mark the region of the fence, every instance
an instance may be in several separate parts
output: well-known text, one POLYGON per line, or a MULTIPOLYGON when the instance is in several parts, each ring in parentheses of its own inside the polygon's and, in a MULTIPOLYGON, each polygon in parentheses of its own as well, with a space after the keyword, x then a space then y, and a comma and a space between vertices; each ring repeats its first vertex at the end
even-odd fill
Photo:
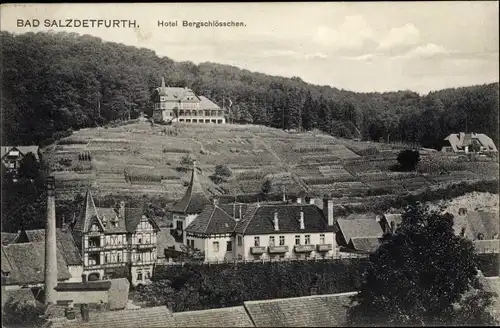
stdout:
POLYGON ((367 254, 359 254, 353 253, 341 252, 334 255, 329 256, 319 257, 300 258, 288 256, 283 258, 273 258, 251 259, 245 259, 237 260, 239 259, 229 260, 222 260, 214 258, 207 258, 203 260, 192 260, 178 261, 171 259, 167 261, 162 262, 161 265, 178 265, 183 266, 186 264, 212 265, 225 264, 231 264, 238 265, 236 264, 254 263, 287 262, 298 262, 311 261, 315 262, 326 261, 335 261, 344 259, 359 258, 367 258, 370 256, 367 254))

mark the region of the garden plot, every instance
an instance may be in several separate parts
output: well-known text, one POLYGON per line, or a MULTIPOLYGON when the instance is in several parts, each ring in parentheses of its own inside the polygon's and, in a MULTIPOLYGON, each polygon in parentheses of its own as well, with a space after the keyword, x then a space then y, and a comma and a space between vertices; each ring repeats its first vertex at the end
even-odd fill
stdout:
POLYGON ((246 180, 239 183, 239 189, 245 194, 249 194, 261 192, 263 183, 263 181, 259 179, 254 179, 256 180, 246 180))
POLYGON ((389 175, 385 172, 378 170, 373 170, 375 171, 363 172, 359 172, 355 175, 363 182, 371 182, 387 180, 389 179, 389 175))
POLYGON ((321 165, 323 166, 319 166, 319 170, 324 177, 328 178, 332 178, 341 179, 345 181, 347 179, 353 179, 353 176, 346 170, 340 165, 321 165))
POLYGON ((429 181, 426 178, 422 177, 415 177, 411 178, 408 178, 402 179, 398 181, 405 189, 410 191, 419 189, 429 187, 430 185, 429 181))
POLYGON ((402 191, 404 188, 401 182, 402 181, 386 179, 388 180, 368 181, 363 181, 366 185, 373 189, 387 189, 395 192, 402 191))

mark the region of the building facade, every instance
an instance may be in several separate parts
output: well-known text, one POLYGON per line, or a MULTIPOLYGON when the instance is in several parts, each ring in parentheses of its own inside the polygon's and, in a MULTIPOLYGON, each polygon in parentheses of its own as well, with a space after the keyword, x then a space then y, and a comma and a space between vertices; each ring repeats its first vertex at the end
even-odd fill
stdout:
POLYGON ((196 95, 191 89, 179 87, 169 87, 165 86, 164 78, 162 78, 162 85, 153 92, 152 101, 154 105, 153 112, 153 119, 168 122, 197 123, 201 123, 226 124, 225 111, 209 99, 203 96, 196 95))
MULTIPOLYGON (((206 261, 259 260, 302 259, 322 258, 335 256, 336 250, 336 242, 335 238, 336 228, 332 221, 329 225, 328 215, 315 205, 295 203, 263 204, 256 204, 246 205, 243 211, 237 210, 232 213, 227 209, 234 205, 209 205, 186 229, 186 241, 189 246, 199 249, 204 252, 206 261)), ((241 204, 235 206, 240 208, 241 204)))
POLYGON ((142 208, 125 208, 125 203, 121 201, 119 209, 96 207, 90 189, 86 195, 84 208, 81 215, 73 226, 73 235, 82 255, 83 261, 83 274, 87 275, 87 280, 98 280, 104 278, 130 276, 131 284, 135 285, 148 283, 152 276, 157 256, 157 233, 159 229, 155 221, 144 215, 142 208))
POLYGON ((333 204, 332 200, 324 199, 323 210, 314 204, 303 204, 299 199, 297 203, 255 204, 218 204, 217 201, 211 202, 205 194, 198 178, 196 166, 192 172, 191 180, 185 195, 173 208, 174 233, 184 244, 193 249, 197 249, 203 252, 206 261, 259 260, 268 260, 288 258, 314 258, 331 257, 335 255, 337 246, 335 240, 336 226, 333 219, 333 204))

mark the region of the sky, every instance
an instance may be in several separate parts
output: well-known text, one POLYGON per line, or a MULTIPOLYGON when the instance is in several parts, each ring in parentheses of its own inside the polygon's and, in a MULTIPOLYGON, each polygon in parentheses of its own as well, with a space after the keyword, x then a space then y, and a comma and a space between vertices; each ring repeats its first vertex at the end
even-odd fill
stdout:
POLYGON ((360 92, 412 90, 423 94, 433 90, 495 82, 499 82, 499 3, 495 1, 446 2, 355 2, 279 3, 196 3, 84 4, 50 4, 2 5, 0 26, 1 30, 15 33, 36 32, 52 30, 88 34, 110 41, 154 50, 158 56, 166 56, 176 61, 213 62, 232 65, 252 71, 288 77, 299 76, 306 82, 360 92), (136 20, 138 28, 51 28, 42 26, 45 19, 55 20, 76 19, 119 19, 136 20), (180 26, 183 20, 194 21, 233 21, 245 23, 242 27, 212 27, 192 28, 180 26), (38 19, 43 23, 38 27, 17 27, 18 19, 25 20, 38 19), (178 27, 158 27, 158 21, 178 21, 178 27))

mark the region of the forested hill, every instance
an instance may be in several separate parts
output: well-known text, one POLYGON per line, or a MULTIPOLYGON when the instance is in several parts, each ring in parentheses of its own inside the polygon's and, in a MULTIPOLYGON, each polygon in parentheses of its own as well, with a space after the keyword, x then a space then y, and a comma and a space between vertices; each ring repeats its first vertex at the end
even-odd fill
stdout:
POLYGON ((140 111, 151 112, 150 94, 164 76, 169 86, 186 86, 222 105, 222 98, 227 97, 233 101, 234 120, 242 123, 249 122, 287 129, 320 129, 336 136, 380 140, 419 142, 427 147, 438 147, 442 139, 451 132, 465 131, 466 120, 469 131, 483 132, 498 140, 498 83, 434 92, 422 97, 411 91, 379 93, 358 93, 305 83, 299 78, 285 78, 256 73, 230 66, 211 63, 194 64, 190 62, 175 62, 166 57, 160 58, 151 50, 107 42, 95 37, 70 33, 29 33, 18 35, 2 32, 2 86, 3 139, 6 144, 33 144, 52 136, 57 132, 99 125, 130 116, 137 117, 140 111))

